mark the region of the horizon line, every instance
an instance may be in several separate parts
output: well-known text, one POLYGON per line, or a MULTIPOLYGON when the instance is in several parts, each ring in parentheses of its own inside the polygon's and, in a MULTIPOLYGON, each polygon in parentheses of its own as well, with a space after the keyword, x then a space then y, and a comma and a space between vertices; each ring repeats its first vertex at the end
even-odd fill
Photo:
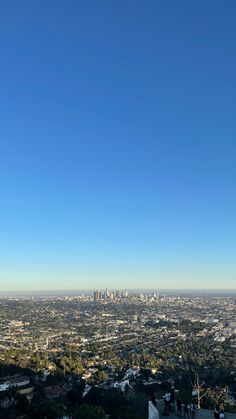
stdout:
POLYGON ((0 294, 3 293, 22 293, 26 292, 28 293, 32 292, 33 293, 38 292, 36 293, 43 292, 61 292, 59 293, 74 292, 90 291, 99 290, 107 290, 105 289, 113 290, 126 289, 132 291, 144 290, 153 291, 166 291, 164 292, 176 291, 180 292, 181 291, 185 291, 183 292, 189 291, 193 292, 196 291, 227 292, 231 291, 232 292, 236 292, 236 288, 172 288, 144 287, 131 288, 127 287, 94 287, 92 288, 85 288, 51 289, 26 289, 22 290, 16 289, 18 290, 0 290, 0 294))

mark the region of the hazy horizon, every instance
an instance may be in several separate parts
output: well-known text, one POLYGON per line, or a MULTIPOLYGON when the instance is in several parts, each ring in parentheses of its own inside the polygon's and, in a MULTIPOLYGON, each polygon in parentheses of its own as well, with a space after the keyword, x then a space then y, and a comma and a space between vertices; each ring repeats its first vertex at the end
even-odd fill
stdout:
MULTIPOLYGON (((148 293, 156 292, 161 294, 164 293, 168 295, 217 295, 236 295, 236 289, 204 289, 200 288, 192 289, 172 289, 156 287, 157 288, 126 288, 128 290, 129 293, 143 292, 147 294, 148 293)), ((52 295, 70 296, 68 295, 74 296, 84 294, 92 295, 94 291, 98 289, 103 292, 107 289, 102 287, 95 289, 86 289, 82 288, 74 289, 51 289, 42 290, 44 289, 32 290, 12 290, 0 291, 0 296, 16 296, 20 295, 25 296, 54 296, 52 295)), ((115 291, 119 289, 121 292, 124 288, 109 288, 109 291, 115 291)))

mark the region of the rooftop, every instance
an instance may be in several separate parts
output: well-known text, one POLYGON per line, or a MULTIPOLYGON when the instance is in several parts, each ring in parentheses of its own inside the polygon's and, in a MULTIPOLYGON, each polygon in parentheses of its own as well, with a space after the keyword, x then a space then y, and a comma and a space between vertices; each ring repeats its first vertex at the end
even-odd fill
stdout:
MULTIPOLYGON (((209 418, 213 419, 214 418, 213 413, 211 410, 201 409, 196 411, 196 416, 195 414, 196 419, 205 419, 209 418)), ((164 411, 163 401, 157 401, 157 408, 159 412, 160 417, 164 416, 162 415, 163 409, 164 411)), ((225 419, 236 419, 236 414, 234 413, 225 413, 225 419)), ((177 416, 175 412, 170 412, 169 419, 177 419, 177 416)), ((155 416, 152 417, 155 418, 155 416)))

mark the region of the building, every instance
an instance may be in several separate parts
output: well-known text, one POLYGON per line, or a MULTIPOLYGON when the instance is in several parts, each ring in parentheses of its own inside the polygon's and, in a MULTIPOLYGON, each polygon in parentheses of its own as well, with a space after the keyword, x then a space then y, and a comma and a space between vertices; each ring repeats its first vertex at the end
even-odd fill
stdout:
POLYGON ((101 291, 97 290, 95 291, 94 292, 94 301, 102 300, 100 299, 102 298, 101 291))
POLYGON ((3 381, 0 384, 0 391, 4 391, 8 390, 12 388, 21 387, 28 385, 30 382, 30 381, 29 377, 25 376, 21 376, 17 377, 13 377, 3 381))

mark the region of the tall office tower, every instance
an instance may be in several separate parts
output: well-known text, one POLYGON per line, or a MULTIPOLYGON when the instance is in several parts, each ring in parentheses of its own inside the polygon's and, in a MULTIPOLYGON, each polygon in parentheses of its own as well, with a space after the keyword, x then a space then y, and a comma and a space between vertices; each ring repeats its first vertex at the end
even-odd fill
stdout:
POLYGON ((94 301, 102 300, 101 299, 101 291, 96 290, 95 292, 94 290, 94 301))
POLYGON ((104 295, 104 299, 109 299, 110 295, 110 294, 107 288, 106 289, 104 295))
POLYGON ((129 296, 128 291, 126 288, 124 292, 124 297, 127 298, 129 296))
POLYGON ((116 292, 116 298, 120 298, 120 291, 118 289, 116 292))

